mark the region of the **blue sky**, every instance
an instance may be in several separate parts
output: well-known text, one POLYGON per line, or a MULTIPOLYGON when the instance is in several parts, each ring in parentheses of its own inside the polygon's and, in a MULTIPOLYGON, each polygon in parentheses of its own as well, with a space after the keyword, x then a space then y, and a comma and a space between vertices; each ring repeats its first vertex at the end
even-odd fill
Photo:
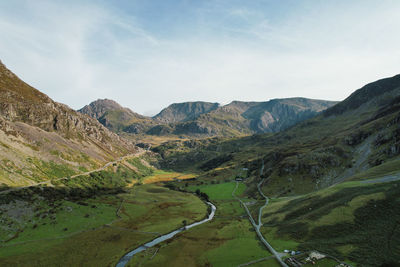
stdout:
POLYGON ((98 98, 111 98, 139 113, 151 114, 174 102, 193 101, 199 100, 226 103, 235 100, 265 101, 274 98, 301 96, 320 99, 341 100, 366 83, 399 73, 400 57, 400 16, 400 1, 288 0, 256 0, 240 1, 216 0, 210 1, 190 0, 58 1, 15 1, 0 1, 0 60, 24 80, 56 100, 77 109, 98 98))

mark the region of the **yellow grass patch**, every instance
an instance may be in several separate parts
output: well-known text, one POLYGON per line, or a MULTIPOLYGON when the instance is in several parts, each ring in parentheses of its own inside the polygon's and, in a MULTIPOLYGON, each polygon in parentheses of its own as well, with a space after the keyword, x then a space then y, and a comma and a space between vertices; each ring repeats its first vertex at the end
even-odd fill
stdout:
POLYGON ((146 184, 161 182, 171 181, 176 180, 181 180, 190 179, 195 177, 195 175, 191 174, 186 174, 175 172, 159 172, 155 174, 155 175, 144 178, 143 183, 146 184))

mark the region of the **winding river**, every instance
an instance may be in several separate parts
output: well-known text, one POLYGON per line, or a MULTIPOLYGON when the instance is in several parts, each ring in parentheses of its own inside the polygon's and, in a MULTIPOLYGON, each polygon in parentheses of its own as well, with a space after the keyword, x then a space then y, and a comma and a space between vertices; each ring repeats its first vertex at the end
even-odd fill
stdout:
POLYGON ((129 252, 123 256, 117 264, 116 267, 122 267, 126 265, 134 255, 154 246, 160 243, 173 237, 177 234, 184 231, 204 223, 209 221, 213 219, 214 216, 216 211, 216 207, 211 202, 207 202, 207 203, 211 208, 211 212, 206 219, 203 220, 186 226, 173 231, 169 233, 156 238, 153 240, 129 252))

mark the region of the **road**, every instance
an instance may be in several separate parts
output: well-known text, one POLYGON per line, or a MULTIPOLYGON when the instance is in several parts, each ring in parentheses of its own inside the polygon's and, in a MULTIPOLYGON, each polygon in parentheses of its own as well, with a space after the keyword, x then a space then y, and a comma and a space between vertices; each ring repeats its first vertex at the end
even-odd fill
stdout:
POLYGON ((145 150, 141 150, 138 152, 133 154, 129 154, 125 156, 121 157, 114 161, 106 163, 105 165, 97 169, 83 173, 78 174, 71 176, 58 178, 44 181, 36 183, 34 183, 30 185, 21 187, 17 187, 6 190, 0 192, 0 194, 4 194, 22 189, 27 188, 34 186, 44 185, 45 184, 49 186, 52 186, 52 181, 56 181, 68 179, 72 179, 83 175, 90 175, 91 173, 98 172, 104 170, 110 166, 111 166, 120 162, 128 158, 141 156, 142 155, 147 152, 145 150))
POLYGON ((397 174, 382 176, 384 177, 374 179, 366 180, 361 181, 361 183, 382 183, 395 181, 400 180, 400 173, 397 173, 397 174))
MULTIPOLYGON (((260 229, 262 225, 261 216, 262 218, 262 212, 263 208, 267 206, 269 201, 268 197, 265 196, 261 189, 261 186, 264 181, 264 178, 257 186, 259 193, 263 196, 265 200, 265 204, 259 209, 258 224, 255 222, 246 204, 238 197, 235 194, 239 184, 239 182, 236 182, 236 186, 232 193, 232 196, 238 200, 242 205, 245 209, 248 215, 250 221, 256 231, 257 234, 259 238, 262 242, 267 248, 274 256, 281 266, 285 267, 289 266, 285 263, 283 261, 280 254, 272 247, 264 237, 260 231, 260 229)), ((262 166, 260 170, 260 178, 264 168, 264 161, 262 161, 262 166)))

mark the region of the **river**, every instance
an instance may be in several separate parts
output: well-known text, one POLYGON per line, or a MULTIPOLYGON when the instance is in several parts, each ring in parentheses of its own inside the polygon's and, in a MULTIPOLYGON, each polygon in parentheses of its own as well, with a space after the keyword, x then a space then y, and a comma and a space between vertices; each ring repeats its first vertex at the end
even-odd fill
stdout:
POLYGON ((124 255, 117 264, 116 267, 124 267, 130 260, 134 255, 154 246, 160 243, 173 237, 177 234, 184 231, 212 220, 214 216, 216 211, 216 207, 211 202, 207 202, 207 203, 211 208, 211 212, 206 219, 203 220, 180 228, 169 233, 156 238, 153 240, 145 244, 140 246, 124 255))

